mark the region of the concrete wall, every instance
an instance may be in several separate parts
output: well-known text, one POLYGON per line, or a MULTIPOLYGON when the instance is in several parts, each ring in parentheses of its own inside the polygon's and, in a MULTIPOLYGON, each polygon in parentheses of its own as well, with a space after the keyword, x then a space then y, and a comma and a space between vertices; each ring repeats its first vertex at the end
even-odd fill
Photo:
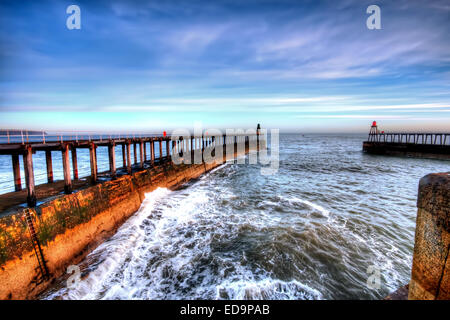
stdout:
POLYGON ((440 159, 445 160, 450 160, 450 145, 436 145, 414 144, 382 142, 375 142, 363 141, 363 151, 372 154, 384 155, 401 156, 420 158, 440 159))
POLYGON ((421 179, 419 185, 419 192, 417 205, 418 209, 416 224, 415 242, 412 271, 411 279, 409 287, 409 299, 439 299, 446 300, 450 299, 450 261, 449 257, 450 241, 450 173, 440 173, 436 174, 429 174, 421 179))

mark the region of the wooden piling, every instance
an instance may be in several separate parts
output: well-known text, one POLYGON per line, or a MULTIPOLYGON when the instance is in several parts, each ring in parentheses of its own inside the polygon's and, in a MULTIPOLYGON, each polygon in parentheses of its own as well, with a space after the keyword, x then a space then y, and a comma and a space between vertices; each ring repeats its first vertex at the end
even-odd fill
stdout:
POLYGON ((170 141, 168 140, 165 141, 166 145, 166 155, 167 159, 170 159, 170 141))
POLYGON ((140 150, 140 168, 144 168, 144 154, 143 150, 144 148, 144 144, 142 140, 139 142, 140 150))
POLYGON ((71 151, 72 151, 72 160, 73 178, 74 180, 78 179, 78 174, 77 157, 77 152, 75 147, 73 147, 71 151))
POLYGON ((97 181, 97 169, 96 154, 96 150, 95 152, 96 147, 94 143, 92 141, 89 145, 90 160, 91 174, 91 181, 94 185, 97 181))
POLYGON ((122 144, 122 154, 123 164, 123 168, 126 168, 127 167, 126 154, 125 144, 122 144))
POLYGON ((178 149, 177 147, 178 154, 180 157, 184 157, 185 150, 184 149, 184 142, 183 137, 180 137, 180 140, 178 140, 178 149))
POLYGON ((62 147, 62 153, 63 169, 65 186, 64 187, 64 191, 67 195, 72 193, 72 181, 70 171, 69 147, 69 145, 67 144, 63 144, 62 147))
POLYGON ((194 137, 190 137, 190 146, 191 162, 193 165, 194 161, 194 149, 195 151, 194 144, 194 139, 195 139, 194 137))
POLYGON ((134 148, 134 164, 137 164, 137 144, 135 143, 133 144, 134 148))
POLYGON ((257 151, 261 150, 260 149, 260 132, 261 128, 259 123, 257 126, 257 133, 256 131, 257 137, 257 151))
POLYGON ((12 157, 13 174, 14 178, 15 187, 15 191, 20 191, 22 190, 21 179, 20 167, 19 156, 18 154, 13 154, 12 157))
MULTIPOLYGON (((95 145, 94 151, 95 155, 96 167, 96 169, 98 169, 97 160, 97 146, 95 145)), ((97 171, 98 173, 98 170, 97 171)))
POLYGON ((150 143, 151 149, 151 162, 152 166, 154 165, 155 157, 155 151, 154 144, 154 140, 152 139, 150 143))
POLYGON ((226 136, 227 135, 223 134, 221 139, 222 143, 222 148, 225 158, 226 159, 227 159, 226 154, 226 136))
POLYGON ((161 162, 163 158, 162 145, 162 139, 159 139, 159 156, 160 162, 161 162))
POLYGON ((115 153, 115 145, 113 141, 110 141, 110 143, 108 145, 109 164, 110 168, 110 175, 112 179, 115 179, 116 177, 116 172, 115 153))
POLYGON ((47 181, 48 183, 52 183, 54 180, 53 176, 52 159, 51 150, 47 150, 45 151, 46 155, 46 159, 47 177, 47 181))
POLYGON ((143 144, 143 149, 144 159, 144 163, 147 159, 146 155, 147 153, 147 142, 144 141, 143 144))
POLYGON ((32 146, 28 145, 23 156, 23 159, 25 175, 27 190, 27 203, 29 207, 35 207, 37 202, 36 198, 35 189, 35 184, 33 167, 32 154, 32 146))
POLYGON ((131 145, 130 141, 128 141, 126 142, 127 158, 127 170, 128 174, 131 174, 132 170, 131 163, 131 145))

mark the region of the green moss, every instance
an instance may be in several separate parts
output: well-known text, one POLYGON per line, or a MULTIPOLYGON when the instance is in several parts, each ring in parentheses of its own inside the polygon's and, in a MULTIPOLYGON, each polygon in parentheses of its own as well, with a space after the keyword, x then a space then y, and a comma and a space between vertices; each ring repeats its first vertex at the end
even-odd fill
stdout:
POLYGON ((84 206, 79 206, 77 212, 77 221, 74 221, 74 225, 76 225, 89 221, 89 216, 87 208, 84 206))
POLYGON ((12 237, 11 237, 9 233, 3 230, 0 230, 0 266, 4 264, 8 259, 8 242, 11 242, 12 237))
POLYGON ((8 256, 7 253, 6 248, 3 243, 0 243, 0 266, 4 264, 7 260, 8 256))
POLYGON ((39 227, 38 234, 38 238, 41 244, 45 245, 55 237, 54 226, 50 223, 41 221, 39 227))
POLYGON ((66 217, 65 210, 63 209, 61 210, 55 210, 55 214, 56 222, 60 228, 65 229, 66 225, 66 217))

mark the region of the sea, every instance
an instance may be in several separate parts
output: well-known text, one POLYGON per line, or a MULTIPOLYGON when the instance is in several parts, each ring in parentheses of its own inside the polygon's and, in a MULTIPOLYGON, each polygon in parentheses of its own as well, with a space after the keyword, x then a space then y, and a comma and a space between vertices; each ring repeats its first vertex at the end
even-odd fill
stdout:
MULTIPOLYGON (((270 175, 261 173, 262 164, 226 163, 175 191, 161 188, 147 194, 139 210, 122 225, 114 235, 95 249, 77 267, 82 274, 74 282, 72 273, 62 276, 54 285, 41 295, 40 299, 311 299, 381 299, 410 281, 417 209, 416 205, 419 179, 429 173, 450 171, 450 161, 371 155, 363 153, 362 144, 367 135, 295 134, 282 134, 279 138, 279 170, 270 175)), ((0 156, 0 174, 6 177, 11 169, 10 158, 0 156)), ((80 172, 89 174, 89 161, 79 160, 80 172)), ((99 150, 99 159, 104 159, 107 166, 107 151, 99 150)), ((44 173, 45 167, 40 167, 36 157, 37 174, 44 173)))

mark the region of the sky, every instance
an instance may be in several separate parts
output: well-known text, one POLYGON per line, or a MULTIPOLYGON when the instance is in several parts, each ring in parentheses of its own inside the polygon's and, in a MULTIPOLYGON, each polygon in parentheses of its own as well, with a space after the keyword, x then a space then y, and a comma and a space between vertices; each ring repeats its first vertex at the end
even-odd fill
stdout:
POLYGON ((0 5, 0 128, 11 129, 123 132, 157 132, 179 128, 191 129, 197 121, 205 128, 254 128, 258 122, 265 128, 276 128, 284 132, 367 132, 373 119, 386 131, 450 131, 450 4, 448 0, 425 1, 407 0, 278 1, 235 0, 133 1, 17 1, 1 0, 0 5), (66 8, 74 3, 81 8, 81 29, 68 30, 66 8), (381 10, 381 29, 369 30, 366 25, 368 5, 377 4, 381 10))

